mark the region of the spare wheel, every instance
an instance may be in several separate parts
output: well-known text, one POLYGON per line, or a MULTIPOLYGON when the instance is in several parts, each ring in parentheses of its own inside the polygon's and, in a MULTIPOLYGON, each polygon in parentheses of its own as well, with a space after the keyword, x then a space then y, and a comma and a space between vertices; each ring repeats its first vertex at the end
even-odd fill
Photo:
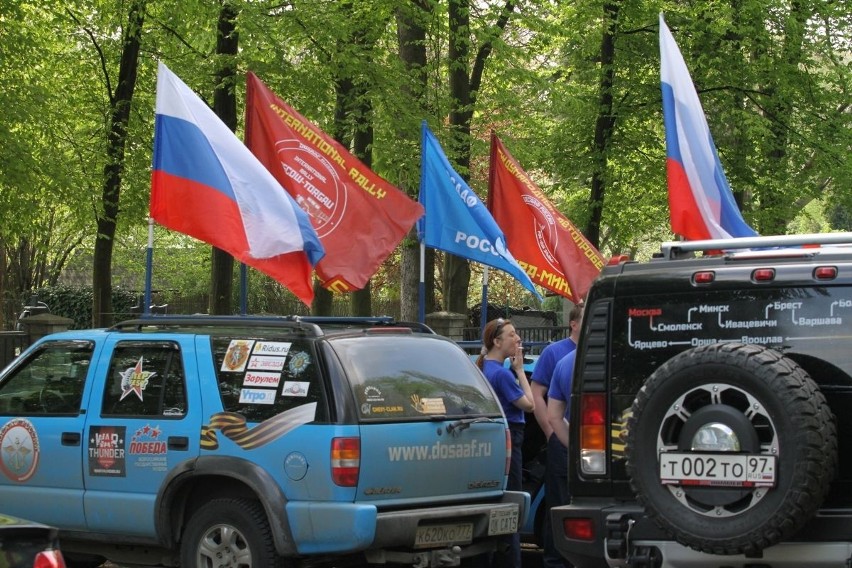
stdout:
POLYGON ((837 465, 837 443, 834 418, 818 386, 799 365, 776 351, 759 346, 736 343, 721 343, 685 350, 655 370, 634 399, 627 437, 627 465, 633 489, 648 515, 677 541, 700 551, 717 554, 753 554, 792 535, 815 514, 828 489, 837 465))

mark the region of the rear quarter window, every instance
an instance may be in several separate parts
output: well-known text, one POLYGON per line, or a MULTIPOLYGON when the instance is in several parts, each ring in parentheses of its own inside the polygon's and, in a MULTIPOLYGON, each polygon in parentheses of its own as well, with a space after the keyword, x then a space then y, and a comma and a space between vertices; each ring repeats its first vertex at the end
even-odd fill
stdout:
POLYGON ((483 375, 456 344, 440 339, 415 335, 368 335, 331 340, 329 344, 338 356, 355 395, 359 415, 362 420, 404 419, 415 420, 427 420, 435 416, 459 417, 464 416, 500 416, 501 409, 483 375))
POLYGON ((307 340, 274 338, 254 338, 231 336, 211 338, 220 394, 224 410, 241 414, 250 422, 261 422, 284 412, 306 404, 317 403, 314 421, 328 421, 328 415, 323 385, 312 344, 307 340))

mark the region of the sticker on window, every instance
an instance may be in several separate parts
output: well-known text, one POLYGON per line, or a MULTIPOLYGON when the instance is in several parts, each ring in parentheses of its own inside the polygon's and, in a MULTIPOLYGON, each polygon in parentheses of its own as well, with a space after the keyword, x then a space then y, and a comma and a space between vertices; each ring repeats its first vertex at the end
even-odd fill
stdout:
POLYGON ((148 371, 143 370, 143 357, 140 358, 135 367, 127 369, 119 375, 122 377, 121 384, 122 393, 119 400, 123 400, 130 394, 134 392, 141 402, 143 399, 143 392, 147 387, 149 380, 156 375, 156 372, 148 371))
POLYGON ((292 375, 296 375, 300 374, 306 370, 310 363, 310 356, 305 352, 295 352, 290 358, 288 368, 292 375))
POLYGON ((257 341, 252 352, 253 355, 265 355, 286 356, 289 352, 292 343, 288 342, 257 341))
POLYGON ((364 395, 367 402, 373 403, 380 402, 384 402, 385 399, 381 391, 375 386, 369 385, 364 388, 364 395))
POLYGON ((229 345, 222 363, 221 371, 226 372, 240 372, 244 370, 252 348, 255 342, 254 340, 243 340, 235 339, 230 341, 229 345))
POLYGON ((416 411, 425 414, 446 414, 446 410, 444 402, 442 398, 421 398, 416 394, 411 396, 412 406, 416 411))
POLYGON ((267 372, 247 371, 244 378, 243 386, 268 387, 277 388, 281 378, 279 373, 273 372, 267 372))
POLYGON ((309 382, 295 381, 285 381, 282 392, 282 396, 305 397, 308 395, 309 382))
POLYGON ((240 392, 239 404, 260 404, 271 405, 275 403, 276 394, 276 390, 243 388, 240 392))
POLYGON ((251 370, 270 371, 279 371, 283 370, 286 358, 278 356, 252 355, 249 360, 247 368, 251 370))

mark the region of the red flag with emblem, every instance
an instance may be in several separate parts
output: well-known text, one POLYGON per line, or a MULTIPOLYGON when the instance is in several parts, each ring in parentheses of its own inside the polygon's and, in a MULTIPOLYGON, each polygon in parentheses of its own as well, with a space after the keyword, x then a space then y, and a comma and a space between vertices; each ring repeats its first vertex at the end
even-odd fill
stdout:
POLYGON ((604 264, 602 255, 563 214, 558 211, 508 152, 496 134, 492 133, 489 177, 488 208, 505 234, 507 246, 534 283, 576 302, 584 299, 592 281, 596 278, 604 264))
POLYGON ((397 188, 379 176, 341 145, 281 100, 254 73, 248 73, 245 144, 308 214, 327 255, 314 267, 323 287, 340 293, 362 288, 423 213, 423 207, 397 188))

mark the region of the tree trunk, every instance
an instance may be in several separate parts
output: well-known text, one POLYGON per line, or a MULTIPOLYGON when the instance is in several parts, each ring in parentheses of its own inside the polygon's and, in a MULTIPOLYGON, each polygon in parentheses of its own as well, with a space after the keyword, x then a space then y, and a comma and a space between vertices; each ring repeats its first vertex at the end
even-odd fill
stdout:
POLYGON ((104 168, 104 183, 101 200, 103 209, 97 215, 97 234, 94 248, 93 271, 93 291, 92 322, 94 327, 106 327, 113 323, 111 266, 117 216, 119 211, 120 192, 128 123, 133 95, 137 80, 138 61, 146 0, 136 0, 131 4, 128 19, 128 26, 124 35, 117 87, 114 94, 110 92, 110 123, 107 150, 107 162, 104 168))
MULTIPOLYGON (((469 178, 471 145, 470 141, 471 123, 484 68, 493 46, 493 39, 502 34, 514 9, 513 1, 506 2, 487 41, 480 46, 473 64, 472 72, 468 75, 470 51, 470 15, 469 0, 450 0, 448 5, 449 29, 448 62, 451 103, 450 126, 453 136, 453 155, 460 174, 469 178)), ((445 254, 444 304, 446 311, 467 314, 468 295, 471 273, 469 261, 450 254, 445 254)))
MULTIPOLYGON (((216 85, 214 91, 213 110, 232 131, 236 131, 237 123, 236 94, 236 57, 238 50, 238 34, 236 27, 237 9, 226 1, 221 7, 218 19, 216 53, 221 66, 216 72, 216 85)), ((229 253, 212 246, 211 255, 211 278, 208 310, 210 314, 221 315, 229 315, 233 313, 233 277, 234 259, 229 253)))
MULTIPOLYGON (((470 125, 472 110, 470 95, 469 64, 470 45, 468 36, 470 24, 468 0, 450 0, 448 5, 449 29, 448 61, 451 104, 450 117, 450 128, 452 133, 451 152, 460 175, 469 179, 470 152, 470 125)), ((450 312, 466 314, 468 290, 470 279, 470 266, 467 260, 448 253, 444 260, 444 309, 450 312)))
MULTIPOLYGON (((423 117, 428 114, 425 96, 427 81, 426 29, 423 19, 403 6, 398 6, 395 13, 397 23, 398 51, 402 64, 415 80, 403 87, 404 94, 412 101, 421 107, 423 117)), ((415 226, 402 241, 401 266, 401 320, 417 321, 419 317, 420 261, 420 248, 415 226)), ((425 290, 424 313, 430 313, 435 310, 434 251, 430 248, 426 253, 426 260, 423 265, 425 290)), ((416 0, 410 4, 425 15, 432 10, 430 0, 416 0)), ((400 131, 400 139, 418 139, 419 129, 412 129, 412 131, 400 131)), ((406 187, 404 182, 398 185, 410 196, 416 198, 417 187, 406 187)), ((407 172, 403 179, 417 179, 417 172, 407 172)))
MULTIPOLYGON (((372 149, 374 140, 373 115, 371 100, 367 94, 367 85, 358 84, 354 87, 352 100, 355 104, 354 113, 353 153, 368 167, 372 168, 372 149)), ((372 316, 371 283, 369 279, 362 289, 353 291, 350 296, 351 316, 372 316)))
POLYGON ((311 314, 317 316, 327 316, 332 315, 333 297, 332 292, 322 287, 320 281, 315 278, 314 283, 314 299, 311 306, 311 314))
POLYGON ((606 178, 609 147, 615 123, 615 117, 613 111, 613 98, 615 39, 618 24, 619 6, 617 2, 607 2, 604 6, 605 16, 604 21, 605 27, 600 48, 601 74, 599 86, 599 108, 594 137, 594 169, 592 175, 590 201, 590 218, 584 235, 596 248, 600 248, 600 228, 606 189, 606 178))

